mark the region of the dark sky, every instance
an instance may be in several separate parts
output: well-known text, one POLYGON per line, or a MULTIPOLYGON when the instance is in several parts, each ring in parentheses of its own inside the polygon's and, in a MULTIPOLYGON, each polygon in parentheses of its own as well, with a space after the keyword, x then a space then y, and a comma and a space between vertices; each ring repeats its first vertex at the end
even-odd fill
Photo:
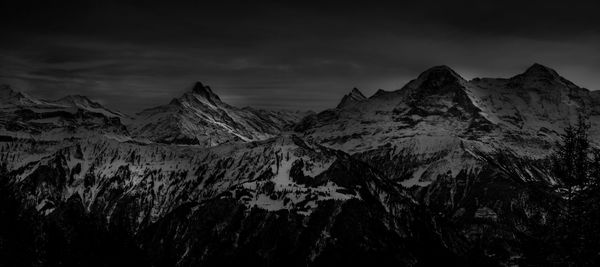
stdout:
POLYGON ((162 3, 151 1, 34 1, 20 0, 0 3, 0 81, 32 95, 51 99, 70 94, 86 95, 112 108, 130 113, 167 102, 189 89, 196 80, 207 84, 228 103, 241 106, 319 110, 335 106, 341 97, 353 87, 358 87, 368 96, 379 88, 390 90, 397 89, 426 69, 435 65, 448 65, 466 78, 483 77, 508 77, 521 72, 535 62, 549 66, 580 86, 600 90, 600 6, 594 2, 562 1, 416 1, 412 3, 389 5, 367 1, 351 4, 281 4, 277 1, 259 3, 255 1, 242 2, 228 1, 218 5, 197 1, 166 1, 162 3))

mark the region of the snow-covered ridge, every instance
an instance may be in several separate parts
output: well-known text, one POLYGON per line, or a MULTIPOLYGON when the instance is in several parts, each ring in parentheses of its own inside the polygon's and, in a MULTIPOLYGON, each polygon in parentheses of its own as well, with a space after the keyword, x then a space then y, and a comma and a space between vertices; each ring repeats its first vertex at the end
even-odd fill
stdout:
POLYGON ((550 153, 563 128, 574 122, 579 114, 589 116, 591 124, 590 134, 593 140, 600 140, 600 94, 579 87, 562 77, 555 71, 539 64, 534 64, 523 73, 508 79, 478 78, 468 81, 447 66, 437 66, 426 71, 397 91, 379 91, 368 99, 354 103, 350 106, 337 107, 306 118, 294 128, 309 138, 330 147, 343 150, 385 170, 392 179, 406 180, 405 185, 425 185, 441 174, 449 172, 454 176, 460 169, 471 170, 477 167, 477 162, 468 151, 472 148, 478 151, 511 151, 520 157, 543 158, 550 153), (414 169, 396 169, 397 161, 413 161, 414 169))
POLYGON ((32 138, 40 140, 60 140, 71 137, 80 137, 97 134, 112 136, 121 140, 133 140, 144 143, 152 142, 201 145, 209 147, 228 142, 264 140, 276 136, 299 120, 306 113, 281 110, 277 111, 254 109, 249 107, 237 108, 224 103, 209 87, 197 82, 191 89, 180 97, 172 100, 169 104, 145 110, 133 117, 111 110, 84 96, 76 95, 68 96, 54 101, 38 99, 12 90, 7 84, 0 87, 0 112, 5 115, 0 120, 0 135, 22 138, 32 138))
POLYGON ((33 148, 27 140, 0 143, 0 162, 12 162, 8 167, 21 189, 28 197, 28 202, 42 213, 50 214, 54 207, 75 195, 81 198, 87 211, 102 211, 109 222, 118 199, 125 198, 137 199, 138 207, 132 207, 134 214, 138 208, 137 226, 155 221, 183 203, 204 201, 224 194, 237 199, 249 207, 256 207, 268 210, 289 209, 308 216, 323 201, 344 201, 361 198, 356 188, 342 178, 329 174, 331 168, 340 169, 339 161, 348 160, 336 152, 304 141, 295 136, 284 136, 258 142, 242 144, 227 144, 209 148, 155 144, 144 145, 120 142, 103 137, 94 137, 58 142, 39 143, 33 148))
POLYGON ((93 112, 100 113, 108 117, 114 117, 123 119, 128 117, 120 112, 113 111, 106 108, 100 104, 91 100, 85 96, 77 95, 70 95, 51 102, 54 104, 61 105, 67 107, 75 107, 93 112))
POLYGON ((119 112, 113 111, 105 107, 98 103, 91 100, 85 96, 77 95, 69 95, 56 100, 49 100, 39 99, 20 92, 15 91, 8 85, 0 85, 0 109, 4 110, 13 108, 36 108, 52 110, 53 109, 79 109, 102 114, 108 117, 117 118, 124 118, 127 116, 119 112))
MULTIPOLYGON (((390 178, 402 181, 406 185, 427 185, 438 176, 448 173, 454 176, 462 169, 477 169, 479 160, 468 151, 511 151, 520 157, 543 158, 550 153, 563 128, 575 119, 581 113, 589 116, 592 125, 590 134, 593 139, 600 137, 600 94, 579 87, 559 75, 556 71, 536 63, 523 73, 507 79, 479 78, 467 81, 448 66, 437 66, 426 71, 400 89, 388 92, 380 91, 367 99, 358 89, 352 90, 336 108, 305 117, 292 128, 309 140, 352 154, 373 165, 381 168, 390 178), (409 167, 398 167, 398 161, 410 162, 409 167)), ((34 138, 48 140, 61 140, 74 136, 81 138, 99 134, 122 142, 180 144, 190 144, 210 147, 227 143, 242 143, 264 140, 279 136, 305 114, 282 111, 272 111, 233 107, 225 103, 206 85, 197 82, 189 91, 165 105, 141 111, 125 128, 119 120, 111 116, 119 113, 106 110, 99 104, 81 96, 73 96, 53 102, 40 100, 13 91, 7 86, 1 90, 3 113, 1 135, 23 138, 34 138)))
POLYGON ((0 88, 0 136, 6 136, 14 138, 27 138, 39 140, 61 140, 72 137, 82 137, 92 135, 112 134, 117 135, 127 135, 127 130, 121 121, 128 118, 122 114, 108 109, 84 96, 68 96, 54 101, 39 99, 13 90, 6 85, 0 88))

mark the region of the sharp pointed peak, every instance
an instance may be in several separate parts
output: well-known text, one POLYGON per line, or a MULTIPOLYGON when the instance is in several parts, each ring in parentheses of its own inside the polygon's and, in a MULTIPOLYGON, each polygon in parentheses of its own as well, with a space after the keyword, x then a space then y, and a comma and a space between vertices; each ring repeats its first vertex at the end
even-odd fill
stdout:
POLYGON ((202 102, 206 101, 214 105, 216 105, 222 102, 219 96, 215 94, 209 86, 205 85, 201 82, 197 81, 193 85, 190 90, 189 90, 177 99, 182 101, 171 101, 171 104, 175 104, 187 101, 202 101, 202 102))
POLYGON ((344 96, 338 105, 337 108, 341 108, 356 103, 364 101, 367 99, 358 88, 354 87, 348 94, 344 95, 344 96))
POLYGON ((196 95, 199 95, 207 99, 212 99, 221 101, 220 100, 220 99, 212 90, 209 86, 205 85, 201 82, 197 81, 194 85, 192 89, 192 93, 196 95))
POLYGON ((367 98, 364 95, 358 88, 354 87, 350 92, 348 95, 353 96, 355 96, 361 98, 367 98))
POLYGON ((208 86, 205 86, 202 82, 198 81, 196 81, 193 86, 192 89, 193 92, 199 92, 207 90, 208 86))

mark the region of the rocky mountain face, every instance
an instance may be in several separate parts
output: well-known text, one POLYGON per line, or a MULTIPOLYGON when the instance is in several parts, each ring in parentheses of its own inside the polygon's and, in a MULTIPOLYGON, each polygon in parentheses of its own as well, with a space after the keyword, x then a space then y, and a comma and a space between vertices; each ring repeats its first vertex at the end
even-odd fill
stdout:
POLYGON ((115 139, 147 143, 188 144, 209 147, 229 142, 245 142, 263 140, 274 137, 293 125, 309 112, 255 109, 250 107, 238 108, 224 103, 210 88, 198 82, 191 90, 180 97, 172 100, 169 104, 145 110, 132 117, 109 109, 83 96, 74 95, 51 101, 39 99, 13 90, 7 85, 0 87, 0 111, 3 115, 0 121, 2 128, 1 136, 25 138, 33 137, 38 140, 60 140, 74 136, 84 136, 103 134, 115 139))
POLYGON ((298 120, 302 113, 295 112, 257 110, 252 108, 237 108, 224 103, 217 95, 212 92, 211 88, 200 83, 196 83, 191 91, 178 98, 172 100, 169 104, 145 110, 139 113, 131 126, 133 137, 161 143, 196 144, 207 146, 213 146, 227 142, 238 141, 246 142, 251 141, 264 140, 275 136, 298 120))
POLYGON ((43 101, 5 88, 0 91, 3 134, 0 144, 0 216, 9 219, 0 221, 0 257, 9 265, 105 266, 122 264, 152 266, 294 265, 300 266, 353 265, 438 266, 442 264, 468 266, 541 265, 529 252, 536 245, 564 198, 554 187, 563 182, 548 171, 548 157, 564 128, 584 113, 591 122, 590 134, 592 141, 598 140, 600 94, 576 86, 551 69, 536 63, 523 73, 507 79, 478 78, 468 81, 447 66, 431 67, 398 91, 379 91, 367 99, 357 88, 344 97, 337 107, 300 118, 303 113, 236 108, 225 103, 208 87, 198 83, 193 89, 166 105, 142 111, 132 119, 83 97, 74 96, 56 101, 43 101), (59 131, 61 138, 47 138, 47 131, 59 131), (42 123, 38 117, 53 119, 42 123))
POLYGON ((305 118, 295 127, 296 131, 327 146, 345 151, 375 165, 392 163, 388 166, 379 166, 385 169, 389 177, 411 185, 429 183, 438 175, 451 171, 454 176, 463 168, 472 169, 477 157, 473 154, 477 151, 510 151, 521 157, 543 158, 547 156, 563 128, 575 122, 579 113, 589 116, 592 124, 591 135, 595 138, 599 136, 600 121, 597 103, 600 99, 600 94, 578 87, 548 68, 537 64, 531 67, 524 73, 508 79, 477 78, 468 82, 448 67, 442 66, 428 70, 399 90, 391 92, 380 91, 365 101, 344 107, 328 110, 305 118), (415 168, 399 169, 395 161, 414 161, 415 168))

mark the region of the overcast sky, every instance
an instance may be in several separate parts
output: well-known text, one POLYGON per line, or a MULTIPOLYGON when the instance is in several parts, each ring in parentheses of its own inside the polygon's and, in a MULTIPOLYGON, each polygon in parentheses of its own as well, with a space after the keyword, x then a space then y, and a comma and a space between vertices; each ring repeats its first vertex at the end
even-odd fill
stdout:
POLYGON ((600 89, 600 6, 592 2, 565 1, 561 3, 548 1, 415 1, 411 4, 383 5, 370 1, 348 5, 323 4, 317 5, 298 4, 294 5, 252 1, 247 4, 231 1, 218 5, 209 5, 200 1, 175 2, 133 1, 21 1, 0 4, 0 35, 0 82, 35 96, 51 99, 70 94, 86 95, 114 109, 134 113, 146 108, 167 103, 190 88, 196 80, 208 85, 225 101, 237 106, 320 110, 335 106, 341 97, 353 87, 359 87, 368 97, 378 89, 396 90, 428 68, 437 65, 448 65, 466 78, 483 77, 509 77, 522 72, 535 62, 554 68, 563 76, 581 86, 592 90, 600 89))

